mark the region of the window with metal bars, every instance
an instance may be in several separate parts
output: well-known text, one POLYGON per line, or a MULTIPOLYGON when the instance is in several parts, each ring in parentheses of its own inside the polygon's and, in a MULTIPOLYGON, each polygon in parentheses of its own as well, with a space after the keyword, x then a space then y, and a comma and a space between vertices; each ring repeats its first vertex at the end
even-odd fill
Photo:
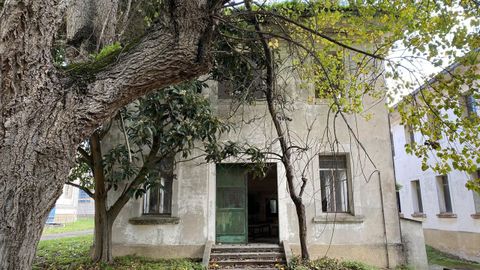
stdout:
POLYGON ((143 214, 150 215, 172 215, 172 189, 174 177, 173 171, 174 165, 174 157, 167 157, 161 161, 159 165, 160 167, 156 173, 158 180, 151 184, 148 190, 143 196, 143 214))
POLYGON ((338 213, 350 211, 349 199, 350 193, 349 188, 347 168, 347 160, 346 155, 339 154, 337 155, 320 155, 319 159, 320 161, 319 167, 321 191, 322 207, 322 212, 336 212, 338 213))

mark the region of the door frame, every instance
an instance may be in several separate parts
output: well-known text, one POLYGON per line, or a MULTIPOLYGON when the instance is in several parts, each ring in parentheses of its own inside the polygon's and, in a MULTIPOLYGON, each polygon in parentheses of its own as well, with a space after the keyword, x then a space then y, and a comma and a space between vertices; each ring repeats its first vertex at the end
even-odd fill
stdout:
MULTIPOLYGON (((208 167, 206 168, 207 187, 206 216, 206 240, 215 243, 216 239, 216 168, 216 164, 250 163, 246 160, 243 162, 239 162, 235 161, 222 163, 209 163, 204 165, 208 167)), ((281 163, 274 160, 269 160, 271 163, 276 164, 277 170, 277 192, 278 208, 279 230, 279 242, 281 242, 289 239, 289 227, 288 210, 287 212, 288 205, 291 201, 289 195, 283 185, 286 181, 285 176, 285 170, 281 163)))
MULTIPOLYGON (((245 233, 243 242, 221 242, 227 244, 248 244, 248 237, 249 239, 248 230, 248 176, 246 167, 240 170, 245 173, 244 177, 244 199, 243 197, 244 205, 244 212, 245 216, 244 217, 245 227, 243 228, 245 233)), ((241 167, 246 165, 248 163, 216 163, 215 166, 215 172, 217 172, 219 166, 229 166, 241 167)), ((214 215, 215 219, 214 224, 215 228, 214 241, 217 242, 217 233, 216 229, 217 223, 217 201, 215 199, 214 211, 214 215)), ((218 180, 218 175, 219 174, 215 173, 215 197, 217 200, 218 185, 217 186, 218 180)))

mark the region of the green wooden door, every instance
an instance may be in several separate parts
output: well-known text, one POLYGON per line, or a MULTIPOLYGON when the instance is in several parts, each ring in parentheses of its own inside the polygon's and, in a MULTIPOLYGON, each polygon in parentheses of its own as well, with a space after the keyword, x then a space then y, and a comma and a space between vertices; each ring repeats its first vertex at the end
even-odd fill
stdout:
POLYGON ((216 170, 217 177, 216 182, 216 243, 247 243, 248 238, 247 209, 247 171, 244 166, 235 164, 218 164, 216 170))

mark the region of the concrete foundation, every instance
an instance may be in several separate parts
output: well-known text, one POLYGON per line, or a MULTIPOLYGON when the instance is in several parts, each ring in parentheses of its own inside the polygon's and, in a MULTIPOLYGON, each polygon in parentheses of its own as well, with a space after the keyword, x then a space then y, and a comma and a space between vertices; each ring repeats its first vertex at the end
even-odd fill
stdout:
POLYGON ((455 231, 437 230, 433 229, 424 229, 425 240, 426 244, 431 246, 441 251, 456 255, 462 258, 469 260, 480 262, 480 233, 465 232, 455 231))

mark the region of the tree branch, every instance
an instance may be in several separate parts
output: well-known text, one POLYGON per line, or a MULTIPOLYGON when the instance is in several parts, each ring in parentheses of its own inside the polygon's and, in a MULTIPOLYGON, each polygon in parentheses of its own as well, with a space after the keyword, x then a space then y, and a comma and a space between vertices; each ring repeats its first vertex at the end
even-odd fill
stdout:
POLYGON ((138 187, 140 185, 145 181, 145 177, 151 168, 157 161, 157 155, 160 149, 160 136, 155 136, 152 141, 152 146, 150 151, 142 167, 136 176, 124 191, 115 202, 107 211, 110 218, 115 219, 116 217, 124 206, 130 199, 130 195, 128 191, 138 187))
POLYGON ((376 59, 383 60, 385 59, 378 55, 370 53, 366 51, 350 46, 335 39, 322 33, 302 24, 296 21, 289 18, 273 12, 259 11, 251 11, 247 12, 243 12, 243 14, 251 15, 252 13, 267 16, 272 16, 294 25, 310 33, 320 37, 346 49, 369 56, 376 59))
POLYGON ((75 82, 70 92, 78 93, 71 101, 80 122, 76 125, 83 128, 79 131, 83 136, 91 133, 95 127, 109 119, 118 110, 129 103, 151 91, 192 79, 208 72, 211 65, 210 52, 210 45, 213 37, 215 22, 214 15, 221 7, 222 1, 203 0, 191 1, 172 0, 166 2, 167 8, 164 15, 137 43, 129 46, 114 59, 112 63, 98 71, 93 71, 93 78, 85 78, 86 82, 75 82))
POLYGON ((79 146, 78 148, 77 146, 77 152, 80 153, 83 158, 83 159, 88 166, 93 170, 93 162, 92 157, 88 154, 86 150, 79 146))
POLYGON ((75 187, 76 187, 84 191, 87 195, 93 199, 94 199, 94 193, 93 193, 87 188, 75 183, 71 182, 65 182, 65 184, 75 187))

